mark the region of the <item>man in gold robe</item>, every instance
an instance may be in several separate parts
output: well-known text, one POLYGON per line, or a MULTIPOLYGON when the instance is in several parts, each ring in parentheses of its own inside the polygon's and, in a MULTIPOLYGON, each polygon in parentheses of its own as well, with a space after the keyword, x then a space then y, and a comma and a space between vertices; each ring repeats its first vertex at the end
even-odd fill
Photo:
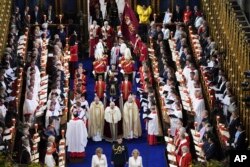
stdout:
POLYGON ((142 133, 140 119, 138 107, 133 96, 129 96, 128 101, 124 104, 123 113, 123 128, 124 138, 127 139, 137 138, 141 136, 142 133))
POLYGON ((103 136, 104 118, 104 106, 102 102, 101 102, 97 96, 96 96, 94 100, 91 104, 89 114, 89 120, 88 125, 89 129, 89 137, 92 137, 93 141, 101 141, 103 136))

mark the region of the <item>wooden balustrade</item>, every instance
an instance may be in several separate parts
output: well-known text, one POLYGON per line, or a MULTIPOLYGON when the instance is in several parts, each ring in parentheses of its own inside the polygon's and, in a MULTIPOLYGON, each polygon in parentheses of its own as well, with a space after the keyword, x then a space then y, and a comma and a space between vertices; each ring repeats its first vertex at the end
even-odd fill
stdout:
POLYGON ((248 138, 250 138, 250 109, 246 106, 246 102, 241 100, 250 94, 242 90, 241 83, 246 80, 244 72, 250 70, 250 49, 249 45, 250 41, 250 26, 243 11, 240 8, 236 1, 228 0, 202 0, 202 8, 206 16, 206 19, 208 22, 209 27, 211 36, 213 37, 218 46, 219 51, 223 51, 225 58, 222 65, 224 70, 228 74, 228 78, 232 85, 233 91, 237 98, 238 110, 240 114, 240 117, 243 123, 246 127, 246 131, 248 132, 248 138))
POLYGON ((11 12, 12 2, 11 0, 1 0, 0 7, 0 54, 1 56, 4 52, 4 51, 6 44, 7 39, 9 30, 9 25, 11 16, 11 12))

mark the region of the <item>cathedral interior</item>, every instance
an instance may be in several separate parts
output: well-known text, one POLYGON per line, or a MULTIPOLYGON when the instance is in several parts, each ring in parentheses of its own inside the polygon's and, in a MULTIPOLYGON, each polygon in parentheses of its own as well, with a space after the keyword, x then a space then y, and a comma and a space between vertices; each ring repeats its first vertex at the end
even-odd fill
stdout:
POLYGON ((177 167, 204 166, 219 167, 235 165, 231 160, 235 152, 239 154, 249 150, 250 124, 250 0, 0 0, 0 7, 0 166, 12 167, 16 166, 33 167, 45 166, 50 167, 105 167, 109 166, 122 167, 126 166, 133 167, 177 167))

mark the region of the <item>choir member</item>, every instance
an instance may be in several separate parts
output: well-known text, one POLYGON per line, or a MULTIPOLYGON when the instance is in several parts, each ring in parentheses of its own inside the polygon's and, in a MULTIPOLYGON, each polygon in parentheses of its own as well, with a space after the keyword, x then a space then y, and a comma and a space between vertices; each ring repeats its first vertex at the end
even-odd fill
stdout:
POLYGON ((195 120, 198 124, 198 126, 199 126, 202 120, 202 113, 205 109, 205 102, 201 91, 196 91, 195 96, 195 97, 192 102, 193 102, 193 110, 195 114, 195 120))
POLYGON ((60 128, 60 124, 61 118, 60 119, 61 113, 61 112, 57 106, 56 108, 56 104, 52 102, 49 107, 46 113, 46 117, 45 124, 46 128, 49 124, 49 121, 50 119, 54 121, 52 121, 54 127, 55 127, 56 132, 57 136, 61 134, 59 132, 60 128))
POLYGON ((151 112, 148 116, 147 127, 148 137, 148 141, 149 145, 156 145, 157 143, 157 138, 156 138, 159 134, 159 120, 158 115, 156 110, 156 106, 151 106, 150 110, 151 112))
POLYGON ((33 125, 34 121, 35 114, 37 110, 39 105, 36 99, 33 99, 33 93, 31 92, 27 92, 27 97, 24 102, 23 109, 23 111, 24 121, 32 125, 33 125))

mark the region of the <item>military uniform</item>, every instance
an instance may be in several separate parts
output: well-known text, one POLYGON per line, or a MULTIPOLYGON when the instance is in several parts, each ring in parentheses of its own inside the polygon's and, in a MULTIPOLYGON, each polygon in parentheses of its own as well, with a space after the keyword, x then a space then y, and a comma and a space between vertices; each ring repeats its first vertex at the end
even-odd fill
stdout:
POLYGON ((124 167, 126 163, 127 161, 128 163, 128 157, 129 159, 128 153, 127 146, 122 143, 121 144, 117 143, 116 143, 112 146, 112 150, 111 161, 114 162, 114 167, 124 167))

